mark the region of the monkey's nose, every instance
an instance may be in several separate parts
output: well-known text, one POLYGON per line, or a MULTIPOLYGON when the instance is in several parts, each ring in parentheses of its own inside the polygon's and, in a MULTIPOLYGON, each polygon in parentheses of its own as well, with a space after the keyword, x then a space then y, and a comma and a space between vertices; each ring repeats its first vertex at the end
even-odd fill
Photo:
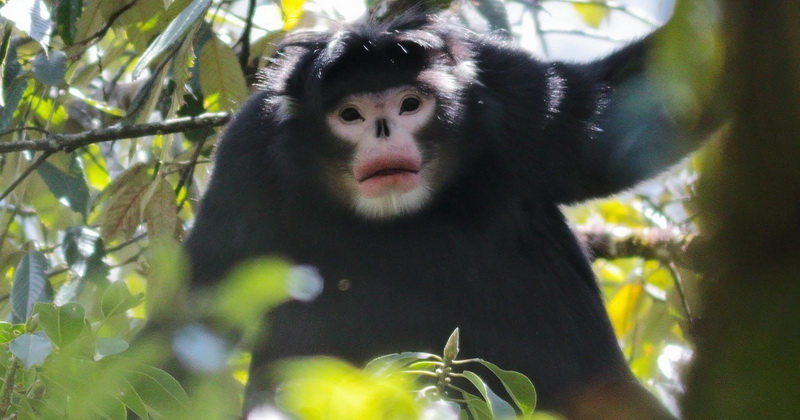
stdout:
POLYGON ((387 120, 384 118, 382 118, 376 121, 376 137, 380 138, 383 137, 389 138, 390 134, 390 129, 389 129, 387 120))

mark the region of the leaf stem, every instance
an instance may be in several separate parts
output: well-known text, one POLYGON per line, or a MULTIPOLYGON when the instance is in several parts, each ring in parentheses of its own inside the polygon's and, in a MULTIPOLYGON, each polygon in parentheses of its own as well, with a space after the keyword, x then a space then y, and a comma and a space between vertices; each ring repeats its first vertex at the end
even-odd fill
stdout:
POLYGON ((11 397, 15 383, 16 373, 20 365, 19 359, 12 356, 12 363, 7 372, 4 381, 2 395, 0 398, 0 418, 5 418, 11 404, 11 397))

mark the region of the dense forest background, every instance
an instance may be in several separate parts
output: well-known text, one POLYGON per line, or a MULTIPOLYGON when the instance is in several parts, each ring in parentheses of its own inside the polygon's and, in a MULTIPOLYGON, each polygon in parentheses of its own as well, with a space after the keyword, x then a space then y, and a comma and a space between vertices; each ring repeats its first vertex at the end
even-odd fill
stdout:
MULTIPOLYGON (((202 311, 212 311, 242 333, 244 344, 253 334, 253 320, 285 300, 310 298, 316 279, 282 261, 268 260, 240 271, 214 296, 186 303, 182 290, 183 266, 179 243, 193 221, 195 207, 210 175, 210 157, 218 132, 249 93, 278 42, 290 31, 333 28, 368 14, 387 16, 419 3, 431 11, 445 10, 476 31, 493 31, 516 40, 544 59, 585 60, 602 54, 663 24, 671 15, 673 1, 645 0, 302 1, 210 0, 0 0, 0 316, 0 418, 26 418, 224 418, 237 415, 249 358, 245 351, 204 330, 185 329, 175 342, 129 343, 148 318, 157 317, 182 325, 202 311), (181 383, 157 367, 172 347, 203 374, 181 383)), ((800 408, 800 292, 800 181, 800 28, 800 9, 788 1, 679 0, 664 42, 652 56, 652 71, 669 83, 675 115, 690 127, 702 126, 709 111, 726 114, 729 123, 709 136, 706 147, 669 172, 625 194, 565 209, 594 256, 594 268, 606 296, 608 312, 634 374, 674 411, 688 418, 791 418, 800 408)), ((461 409, 411 397, 420 386, 400 374, 382 375, 323 359, 287 365, 286 378, 296 378, 281 408, 307 418, 444 417, 461 409)), ((511 400, 503 403, 475 376, 464 407, 475 418, 501 417, 513 406, 523 417, 532 418, 535 399, 526 381, 497 368, 511 400)), ((441 357, 456 357, 450 345, 441 357)))

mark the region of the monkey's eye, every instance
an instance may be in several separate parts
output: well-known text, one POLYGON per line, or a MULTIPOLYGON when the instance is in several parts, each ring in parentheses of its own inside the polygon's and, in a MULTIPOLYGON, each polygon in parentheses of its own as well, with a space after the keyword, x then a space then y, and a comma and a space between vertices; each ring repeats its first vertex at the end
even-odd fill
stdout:
POLYGON ((353 107, 346 107, 340 111, 339 116, 342 121, 350 123, 355 122, 359 120, 364 120, 364 119, 357 109, 353 107))
POLYGON ((412 96, 404 99, 401 104, 400 110, 400 114, 407 113, 412 113, 418 110, 421 106, 421 102, 419 98, 412 96))

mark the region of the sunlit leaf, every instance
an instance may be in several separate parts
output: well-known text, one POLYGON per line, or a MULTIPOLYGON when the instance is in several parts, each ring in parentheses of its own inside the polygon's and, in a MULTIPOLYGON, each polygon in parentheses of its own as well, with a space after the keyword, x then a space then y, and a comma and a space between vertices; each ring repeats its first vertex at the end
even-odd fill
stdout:
POLYGON ((237 65, 231 65, 239 62, 232 49, 216 37, 212 37, 203 46, 199 57, 200 83, 205 99, 205 108, 209 111, 225 111, 235 109, 244 101, 248 94, 245 80, 241 68, 237 65))
POLYGON ((27 98, 30 102, 30 108, 34 111, 33 114, 42 126, 48 125, 51 130, 57 130, 61 129, 68 118, 68 114, 66 109, 63 105, 51 99, 40 96, 34 95, 27 98))
POLYGON ((284 30, 291 30, 299 23, 303 13, 303 6, 306 0, 281 0, 280 3, 281 9, 283 13, 284 23, 284 30))
POLYGON ((276 402, 280 408, 299 418, 310 420, 337 419, 418 419, 421 409, 412 390, 412 382, 408 375, 398 375, 376 376, 337 360, 328 358, 304 358, 282 362, 277 367, 277 377, 283 381, 278 390, 276 402))
POLYGON ((640 284, 628 284, 621 287, 617 293, 606 306, 607 311, 617 336, 621 336, 628 332, 634 325, 633 318, 639 306, 645 288, 640 284))
POLYGON ((186 32, 195 25, 199 25, 199 22, 212 0, 194 0, 190 5, 186 7, 152 43, 142 55, 132 73, 134 78, 138 78, 148 64, 165 51, 176 46, 186 32))
POLYGON ((407 365, 420 360, 426 360, 432 358, 434 355, 430 353, 416 352, 401 352, 403 353, 398 353, 386 355, 376 358, 367 363, 364 369, 379 375, 389 370, 399 370, 407 365))
POLYGON ((83 306, 77 303, 69 303, 59 307, 51 303, 37 303, 35 306, 35 312, 39 314, 40 324, 51 341, 57 346, 62 348, 81 336, 85 328, 84 315, 85 315, 83 306))
POLYGON ((598 28, 602 22, 608 15, 611 12, 609 8, 601 4, 572 4, 578 14, 582 17, 583 21, 588 25, 594 28, 598 28))
POLYGON ((9 349, 22 363, 25 368, 29 369, 34 366, 41 366, 53 350, 53 345, 49 339, 37 334, 23 334, 12 341, 9 345, 9 349))
POLYGON ((45 257, 41 252, 35 251, 29 251, 16 268, 11 293, 11 301, 12 323, 24 323, 32 314, 35 303, 40 302, 52 302, 53 296, 53 290, 47 278, 46 272, 49 265, 45 257))
MULTIPOLYGON (((137 52, 141 53, 145 50, 150 39, 158 30, 160 21, 165 10, 165 4, 163 0, 138 0, 133 6, 120 17, 120 21, 125 27, 126 33, 134 45, 137 52)), ((170 21, 164 17, 164 24, 170 21)))
POLYGON ((14 23, 16 28, 26 33, 34 40, 39 43, 45 48, 49 47, 50 39, 50 13, 48 9, 47 4, 44 0, 8 0, 0 10, 0 16, 14 23))

